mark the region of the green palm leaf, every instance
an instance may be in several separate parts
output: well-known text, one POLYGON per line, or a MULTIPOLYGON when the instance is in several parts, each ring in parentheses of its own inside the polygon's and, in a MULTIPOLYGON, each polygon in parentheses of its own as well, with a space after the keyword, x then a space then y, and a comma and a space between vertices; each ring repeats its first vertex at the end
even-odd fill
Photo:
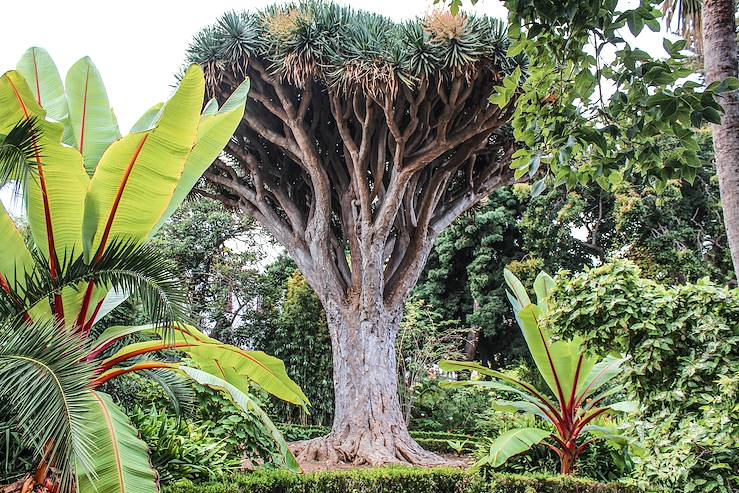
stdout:
POLYGON ((93 376, 92 367, 80 362, 86 353, 86 346, 82 340, 50 321, 32 323, 0 324, 0 392, 6 400, 15 419, 14 424, 22 433, 24 443, 35 448, 38 457, 61 471, 61 492, 72 492, 74 473, 74 464, 91 465, 95 450, 89 434, 91 422, 85 412, 91 403, 90 389, 93 376))
POLYGON ((536 428, 518 428, 502 434, 491 443, 489 455, 475 465, 476 469, 485 464, 489 464, 493 467, 499 467, 503 464, 510 458, 521 453, 525 452, 551 435, 551 432, 546 431, 536 428))
POLYGON ((20 190, 23 182, 28 178, 35 169, 36 164, 34 160, 35 144, 38 138, 38 124, 35 118, 19 121, 6 135, 0 135, 0 186, 12 180, 16 180, 16 190, 20 190))

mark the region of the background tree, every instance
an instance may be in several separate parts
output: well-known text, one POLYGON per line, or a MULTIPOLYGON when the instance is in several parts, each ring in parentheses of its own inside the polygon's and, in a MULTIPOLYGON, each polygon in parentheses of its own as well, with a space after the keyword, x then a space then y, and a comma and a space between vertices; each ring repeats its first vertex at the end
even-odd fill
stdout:
POLYGON ((282 422, 298 422, 303 424, 326 425, 331 423, 334 405, 331 350, 331 343, 325 315, 320 301, 305 279, 293 264, 292 273, 286 283, 279 313, 272 323, 265 326, 255 327, 254 334, 257 348, 266 351, 271 351, 284 361, 289 374, 306 392, 312 404, 310 416, 301 410, 296 410, 277 402, 275 410, 282 422))
POLYGON ((734 274, 722 219, 722 212, 710 134, 703 130, 700 137, 699 157, 701 164, 693 184, 683 180, 671 180, 660 193, 644 180, 624 181, 610 191, 593 184, 570 189, 553 188, 535 198, 531 197, 532 185, 520 184, 493 192, 486 204, 461 217, 439 237, 413 297, 422 301, 445 320, 458 320, 472 332, 482 335, 476 355, 467 354, 468 359, 480 359, 499 368, 525 356, 525 348, 506 300, 502 275, 497 265, 506 265, 530 286, 534 276, 543 268, 555 273, 561 269, 577 271, 603 263, 614 257, 626 258, 640 266, 644 277, 672 284, 692 283, 706 276, 717 282, 733 284, 734 274))
POLYGON ((323 304, 332 340, 336 405, 331 435, 297 447, 304 457, 377 464, 390 462, 433 463, 441 459, 421 449, 408 435, 398 398, 395 343, 405 301, 420 275, 436 237, 464 211, 512 179, 509 165, 514 146, 504 127, 513 110, 486 103, 490 93, 517 64, 505 56, 507 45, 501 24, 491 19, 434 14, 423 20, 398 25, 381 16, 323 3, 311 3, 273 8, 260 13, 228 14, 196 37, 189 51, 189 60, 202 63, 208 73, 211 92, 220 99, 248 74, 252 82, 250 109, 222 158, 206 176, 223 202, 256 218, 284 245, 323 304))
POLYGON ((181 271, 185 282, 193 318, 200 326, 208 329, 213 337, 230 341, 234 338, 234 327, 242 317, 246 317, 253 303, 260 274, 258 265, 264 254, 258 243, 260 230, 255 223, 227 209, 219 202, 205 198, 196 198, 183 204, 157 234, 153 241, 163 254, 175 262, 181 271))
POLYGON ((495 191, 478 207, 456 220, 438 239, 419 283, 414 292, 414 298, 424 301, 430 308, 444 319, 451 321, 456 320, 468 328, 464 349, 464 356, 469 360, 480 358, 500 364, 520 353, 524 348, 506 298, 501 267, 524 257, 525 253, 522 236, 518 226, 521 217, 530 200, 530 187, 505 188, 495 191))

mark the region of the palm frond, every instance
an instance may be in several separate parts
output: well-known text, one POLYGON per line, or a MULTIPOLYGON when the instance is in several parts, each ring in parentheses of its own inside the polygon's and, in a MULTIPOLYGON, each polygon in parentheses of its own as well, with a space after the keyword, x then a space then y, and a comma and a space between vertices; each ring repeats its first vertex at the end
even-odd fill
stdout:
MULTIPOLYGON (((154 245, 113 238, 101 257, 88 264, 81 255, 77 255, 73 252, 66 253, 60 261, 61 267, 61 274, 54 280, 50 275, 51 270, 46 258, 38 252, 34 253, 35 261, 35 269, 25 275, 24 286, 19 283, 12 290, 21 297, 24 307, 7 299, 0 302, 0 316, 5 318, 17 316, 40 301, 60 292, 66 287, 75 287, 93 280, 98 285, 130 294, 133 299, 140 302, 153 323, 163 326, 179 321, 186 321, 188 316, 186 293, 176 273, 175 265, 168 259, 161 255, 154 245)), ((0 299, 8 297, 0 295, 0 299)))
POLYGON ((150 370, 140 373, 159 385, 169 399, 173 410, 178 419, 185 415, 191 414, 195 407, 196 401, 195 391, 191 380, 184 378, 177 373, 166 370, 150 370))
POLYGON ((94 451, 86 432, 88 424, 85 419, 85 410, 89 405, 91 383, 93 379, 93 368, 81 361, 86 353, 86 345, 81 339, 49 320, 36 322, 32 324, 3 322, 0 327, 0 392, 12 414, 14 428, 19 430, 24 444, 34 449, 39 459, 59 470, 61 475, 61 493, 67 493, 73 490, 76 464, 90 465, 94 451))
POLYGON ((689 47, 697 53, 701 57, 703 49, 702 43, 703 37, 702 14, 703 0, 666 0, 662 6, 665 17, 665 22, 668 30, 673 27, 673 21, 676 21, 676 32, 689 42, 689 47))
POLYGON ((34 117, 22 121, 15 125, 7 135, 0 135, 0 186, 12 181, 16 181, 16 187, 19 191, 22 183, 29 178, 36 169, 35 154, 40 151, 36 144, 39 130, 37 121, 34 117))

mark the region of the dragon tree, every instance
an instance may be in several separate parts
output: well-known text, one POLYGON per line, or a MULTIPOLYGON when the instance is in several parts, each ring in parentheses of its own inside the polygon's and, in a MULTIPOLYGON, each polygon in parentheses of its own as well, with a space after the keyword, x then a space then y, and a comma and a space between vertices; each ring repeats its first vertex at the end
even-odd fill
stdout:
POLYGON ((283 244, 323 303, 330 328, 334 359, 335 415, 331 433, 326 437, 296 444, 296 452, 304 459, 376 464, 400 462, 434 464, 442 459, 422 449, 410 436, 402 416, 397 389, 395 341, 406 300, 417 281, 436 238, 454 220, 492 192, 514 180, 509 164, 515 149, 509 123, 513 104, 502 108, 488 102, 489 95, 518 64, 508 56, 504 28, 498 20, 437 12, 418 20, 396 23, 382 16, 324 2, 272 7, 260 12, 229 13, 195 37, 188 51, 189 61, 203 64, 211 94, 222 101, 248 76, 252 82, 245 116, 223 154, 206 173, 207 193, 255 218, 283 244))

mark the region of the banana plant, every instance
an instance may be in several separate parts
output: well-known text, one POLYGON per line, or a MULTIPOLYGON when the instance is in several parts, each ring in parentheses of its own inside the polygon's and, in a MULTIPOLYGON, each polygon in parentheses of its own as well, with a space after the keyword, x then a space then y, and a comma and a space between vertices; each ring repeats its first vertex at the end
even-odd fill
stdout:
POLYGON ((542 390, 509 374, 493 370, 475 362, 441 361, 440 366, 444 371, 454 372, 468 370, 495 379, 451 382, 450 386, 475 385, 516 396, 519 400, 497 400, 494 404, 498 410, 529 413, 541 419, 544 428, 533 427, 514 429, 502 434, 492 442, 489 454, 478 462, 476 466, 489 465, 497 468, 514 456, 525 452, 541 442, 558 454, 561 474, 571 474, 577 460, 594 440, 610 439, 623 444, 623 439, 614 430, 604 434, 606 427, 597 425, 597 421, 615 411, 632 411, 636 403, 628 401, 607 404, 608 399, 622 391, 622 386, 613 384, 613 380, 618 377, 624 358, 613 356, 600 357, 586 353, 581 337, 570 340, 554 340, 545 324, 541 323, 549 310, 548 295, 555 281, 543 271, 537 276, 534 286, 537 302, 532 303, 523 285, 515 275, 506 269, 504 275, 509 288, 508 297, 531 355, 547 389, 542 390))
POLYGON ((147 450, 125 413, 99 387, 107 381, 133 372, 167 371, 223 391, 245 410, 258 416, 283 453, 284 465, 295 472, 300 469, 278 430, 248 393, 254 384, 281 399, 305 408, 310 404, 304 393, 288 376, 282 361, 266 354, 220 343, 187 323, 185 297, 170 264, 147 241, 171 215, 222 150, 243 117, 249 85, 247 79, 220 108, 214 99, 204 104, 205 83, 202 68, 190 65, 169 101, 152 106, 122 137, 99 73, 89 58, 81 59, 70 68, 64 83, 47 51, 31 47, 13 70, 0 77, 0 135, 23 144, 9 159, 0 159, 0 187, 11 181, 21 192, 30 236, 28 242, 6 210, 0 205, 0 373, 0 394, 6 395, 18 418, 17 425, 39 454, 40 465, 24 487, 45 486, 65 492, 157 492, 157 477, 148 460, 147 450), (100 327, 103 317, 130 296, 136 296, 148 310, 153 324, 139 327, 100 327), (157 357, 164 350, 182 355, 179 360, 157 357), (55 400, 59 406, 40 408, 37 403, 55 400), (32 127, 32 138, 21 138, 32 127))

